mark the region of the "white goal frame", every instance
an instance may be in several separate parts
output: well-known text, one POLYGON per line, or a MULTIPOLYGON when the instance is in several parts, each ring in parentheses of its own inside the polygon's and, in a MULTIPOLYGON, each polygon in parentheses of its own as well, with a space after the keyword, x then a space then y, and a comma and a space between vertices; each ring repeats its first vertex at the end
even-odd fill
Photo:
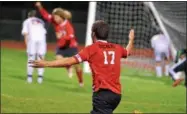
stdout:
MULTIPOLYGON (((93 42, 92 38, 91 37, 91 30, 92 24, 93 24, 95 20, 96 6, 97 3, 95 2, 89 2, 89 7, 88 14, 87 25, 86 40, 85 46, 91 45, 93 42)), ((91 72, 90 69, 88 62, 84 62, 83 65, 83 69, 84 73, 90 73, 91 72)))
MULTIPOLYGON (((97 2, 89 2, 89 9, 88 14, 87 25, 86 40, 85 46, 91 45, 93 42, 91 36, 91 29, 92 25, 94 22, 95 21, 96 9, 97 2)), ((172 41, 171 40, 170 36, 167 31, 162 21, 161 17, 155 7, 153 2, 144 2, 144 4, 150 8, 153 13, 153 14, 155 17, 161 29, 170 42, 171 44, 171 53, 173 58, 175 57, 176 53, 176 48, 174 46, 172 41)), ((90 69, 88 62, 84 62, 83 65, 83 69, 84 73, 89 73, 91 72, 90 69)))

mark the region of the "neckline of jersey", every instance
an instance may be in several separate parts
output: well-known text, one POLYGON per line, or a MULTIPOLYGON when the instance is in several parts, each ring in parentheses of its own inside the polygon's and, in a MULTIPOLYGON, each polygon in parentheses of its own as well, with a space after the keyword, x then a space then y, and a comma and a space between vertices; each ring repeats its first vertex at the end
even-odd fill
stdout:
POLYGON ((106 43, 108 42, 105 40, 97 40, 97 42, 101 42, 106 43))
POLYGON ((59 25, 61 26, 64 26, 67 22, 67 20, 63 20, 65 21, 59 25))

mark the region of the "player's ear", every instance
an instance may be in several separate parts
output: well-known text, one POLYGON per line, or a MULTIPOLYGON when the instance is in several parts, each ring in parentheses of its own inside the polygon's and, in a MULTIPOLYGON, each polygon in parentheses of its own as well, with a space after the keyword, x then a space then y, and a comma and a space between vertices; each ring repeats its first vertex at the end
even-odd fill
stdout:
POLYGON ((93 39, 95 37, 95 33, 93 31, 91 35, 92 37, 93 39))
POLYGON ((95 40, 96 42, 95 32, 92 32, 91 36, 94 44, 95 40))

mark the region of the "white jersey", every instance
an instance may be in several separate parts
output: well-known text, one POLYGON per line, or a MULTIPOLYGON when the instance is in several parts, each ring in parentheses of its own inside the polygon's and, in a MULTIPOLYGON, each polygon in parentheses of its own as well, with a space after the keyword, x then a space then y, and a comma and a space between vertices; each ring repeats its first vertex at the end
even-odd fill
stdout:
POLYGON ((169 44, 170 44, 168 40, 165 36, 164 34, 156 34, 158 35, 154 35, 151 40, 151 44, 152 48, 156 51, 169 50, 169 44))
POLYGON ((39 41, 44 40, 45 42, 46 38, 45 40, 46 36, 45 38, 46 33, 46 29, 45 29, 43 20, 40 19, 35 17, 31 17, 27 19, 23 22, 22 35, 26 34, 24 33, 28 34, 28 42, 31 41, 39 41))

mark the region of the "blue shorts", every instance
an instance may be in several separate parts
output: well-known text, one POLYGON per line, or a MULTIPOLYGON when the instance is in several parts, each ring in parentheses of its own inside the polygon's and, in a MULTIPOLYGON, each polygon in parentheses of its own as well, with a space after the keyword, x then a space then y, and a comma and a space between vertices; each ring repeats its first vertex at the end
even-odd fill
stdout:
POLYGON ((56 55, 60 55, 64 57, 70 57, 76 55, 78 53, 78 49, 76 47, 70 48, 58 48, 57 46, 56 51, 56 55))

